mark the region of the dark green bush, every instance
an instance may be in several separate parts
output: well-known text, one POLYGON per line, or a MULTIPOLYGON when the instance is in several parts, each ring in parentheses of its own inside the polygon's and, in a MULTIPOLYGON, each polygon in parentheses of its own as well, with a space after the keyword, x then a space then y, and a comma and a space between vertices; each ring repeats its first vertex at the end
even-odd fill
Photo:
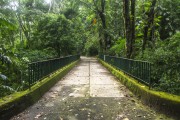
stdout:
POLYGON ((125 47, 125 43, 126 43, 125 39, 119 38, 115 43, 110 49, 109 51, 109 55, 116 56, 126 57, 125 56, 125 51, 126 53, 125 47))
POLYGON ((96 39, 92 38, 93 39, 90 39, 86 42, 84 51, 85 55, 90 56, 94 56, 98 55, 98 49, 99 49, 98 45, 98 41, 96 39))
POLYGON ((179 32, 175 34, 175 35, 168 39, 164 41, 158 41, 157 44, 158 46, 154 49, 149 49, 145 50, 143 57, 143 59, 140 54, 137 58, 152 62, 153 66, 152 73, 152 79, 154 83, 154 87, 157 89, 167 92, 180 95, 180 32, 179 32))

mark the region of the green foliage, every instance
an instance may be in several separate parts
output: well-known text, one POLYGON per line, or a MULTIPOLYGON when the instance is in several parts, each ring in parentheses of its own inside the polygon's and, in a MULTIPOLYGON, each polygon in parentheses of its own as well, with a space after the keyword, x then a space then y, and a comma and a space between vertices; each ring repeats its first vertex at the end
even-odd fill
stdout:
POLYGON ((8 95, 15 92, 16 91, 12 88, 8 86, 2 85, 0 83, 0 98, 4 96, 8 95))
POLYGON ((84 52, 86 56, 93 56, 98 55, 98 49, 99 51, 98 44, 99 44, 95 36, 87 40, 87 41, 85 45, 84 52))
POLYGON ((27 62, 32 62, 44 60, 53 58, 58 55, 57 54, 55 51, 54 52, 52 48, 47 49, 49 48, 46 49, 40 50, 30 50, 22 51, 18 53, 19 58, 21 58, 24 62, 29 63, 27 62))
POLYGON ((161 41, 157 42, 158 45, 156 49, 152 50, 153 49, 147 49, 144 54, 143 57, 143 58, 141 58, 142 56, 140 55, 136 58, 150 61, 153 65, 152 73, 152 79, 156 88, 161 90, 167 92, 180 95, 179 92, 180 94, 180 60, 180 32, 179 32, 175 34, 175 35, 168 39, 164 41, 161 41))
POLYGON ((68 19, 72 19, 77 16, 77 13, 74 9, 70 8, 71 9, 67 9, 64 13, 65 17, 68 19))
POLYGON ((6 19, 4 17, 1 13, 0 16, 0 29, 4 29, 15 30, 16 29, 15 25, 6 19))
POLYGON ((125 39, 119 38, 111 48, 110 47, 109 53, 110 55, 115 56, 119 56, 124 57, 125 55, 125 41, 126 43, 125 39))
POLYGON ((82 50, 83 46, 82 40, 84 31, 84 27, 81 19, 78 12, 79 6, 75 1, 63 1, 62 3, 54 1, 52 7, 50 4, 44 3, 44 0, 32 1, 34 0, 25 0, 21 1, 15 0, 13 1, 1 1, 0 8, 0 82, 1 96, 12 93, 12 92, 24 90, 28 87, 28 73, 27 68, 29 62, 44 60, 51 58, 63 56, 71 54, 76 54, 82 50), (8 79, 4 80, 5 76, 8 79), (60 10, 59 6, 62 6, 60 10))
POLYGON ((173 35, 178 31, 180 31, 180 17, 179 19, 180 13, 180 1, 178 0, 165 0, 163 1, 159 1, 160 3, 159 7, 160 11, 159 9, 159 15, 161 16, 160 27, 160 31, 159 29, 161 39, 167 39, 167 38, 172 36, 173 35))
POLYGON ((65 17, 64 15, 48 14, 45 18, 41 20, 38 24, 37 30, 35 34, 36 35, 35 39, 39 39, 39 44, 38 42, 39 47, 43 46, 46 48, 48 47, 55 50, 58 56, 62 56, 66 55, 71 54, 74 52, 76 46, 73 46, 76 44, 76 40, 75 42, 72 37, 73 32, 71 26, 72 28, 72 22, 65 17))

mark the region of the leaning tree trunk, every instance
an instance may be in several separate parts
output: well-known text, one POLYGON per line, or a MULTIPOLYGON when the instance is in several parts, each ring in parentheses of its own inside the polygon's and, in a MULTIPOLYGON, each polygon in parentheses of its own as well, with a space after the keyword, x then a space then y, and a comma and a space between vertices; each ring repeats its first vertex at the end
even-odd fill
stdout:
POLYGON ((104 42, 104 46, 105 52, 107 49, 108 41, 107 40, 108 36, 106 30, 107 29, 105 16, 104 13, 105 12, 100 11, 99 14, 100 18, 101 18, 103 30, 104 42))
MULTIPOLYGON (((101 9, 99 9, 97 5, 97 1, 95 0, 93 0, 94 4, 96 8, 97 13, 100 18, 102 25, 103 31, 102 32, 104 45, 103 43, 103 50, 105 54, 108 48, 111 43, 111 40, 109 39, 108 38, 109 35, 108 34, 106 30, 107 30, 106 20, 105 11, 105 7, 106 3, 105 0, 101 0, 101 9)), ((101 45, 102 45, 102 44, 100 41, 101 45)))

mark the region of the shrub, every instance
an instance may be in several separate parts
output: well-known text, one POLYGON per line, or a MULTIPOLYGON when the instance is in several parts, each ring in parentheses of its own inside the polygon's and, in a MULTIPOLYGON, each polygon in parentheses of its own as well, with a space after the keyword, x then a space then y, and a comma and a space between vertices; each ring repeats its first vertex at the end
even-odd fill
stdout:
POLYGON ((156 89, 171 93, 180 95, 180 55, 180 32, 179 32, 175 34, 175 35, 168 39, 164 41, 158 41, 157 44, 158 45, 157 48, 153 49, 148 49, 144 51, 144 53, 143 58, 139 57, 142 55, 137 56, 138 59, 141 59, 152 62, 153 66, 152 73, 152 79, 154 83, 154 86, 156 89))

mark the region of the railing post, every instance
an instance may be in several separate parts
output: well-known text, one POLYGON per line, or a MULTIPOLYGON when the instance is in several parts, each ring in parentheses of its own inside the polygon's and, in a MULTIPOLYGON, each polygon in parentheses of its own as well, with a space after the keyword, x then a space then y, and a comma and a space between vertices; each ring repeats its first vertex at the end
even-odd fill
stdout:
POLYGON ((28 64, 28 86, 30 90, 31 86, 31 82, 30 84, 31 78, 31 64, 28 64))
POLYGON ((152 82, 151 79, 151 68, 152 66, 150 62, 149 64, 149 89, 151 89, 152 82))

